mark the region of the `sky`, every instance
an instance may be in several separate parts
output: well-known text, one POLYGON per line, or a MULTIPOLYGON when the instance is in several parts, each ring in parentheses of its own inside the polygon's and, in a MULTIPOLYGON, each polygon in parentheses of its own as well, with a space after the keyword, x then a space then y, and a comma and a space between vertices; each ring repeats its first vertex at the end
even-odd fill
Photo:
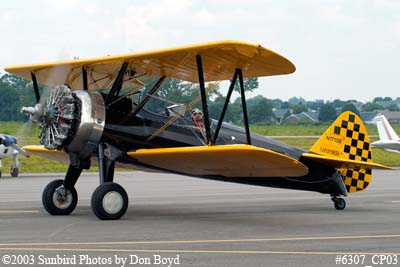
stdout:
POLYGON ((400 97, 400 12, 400 0, 246 0, 148 0, 144 1, 128 0, 111 1, 107 0, 38 0, 34 1, 22 0, 2 1, 0 12, 0 73, 7 66, 70 59, 77 57, 81 58, 128 53, 221 40, 237 40, 260 44, 286 57, 296 65, 296 72, 288 75, 260 78, 260 88, 248 96, 260 94, 271 99, 278 98, 286 100, 292 97, 302 97, 308 100, 322 99, 331 101, 335 99, 355 99, 367 102, 378 96, 400 97))

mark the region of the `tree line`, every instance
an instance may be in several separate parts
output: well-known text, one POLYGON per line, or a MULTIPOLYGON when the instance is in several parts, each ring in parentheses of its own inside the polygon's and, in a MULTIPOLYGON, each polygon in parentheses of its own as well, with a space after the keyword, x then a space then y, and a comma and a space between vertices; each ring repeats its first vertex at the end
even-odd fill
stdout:
MULTIPOLYGON (((380 103, 387 101, 393 101, 393 99, 386 97, 377 97, 371 102, 362 104, 358 101, 354 100, 343 100, 337 99, 333 101, 326 101, 322 100, 308 101, 300 97, 293 97, 286 101, 278 99, 269 99, 263 96, 260 95, 247 99, 247 106, 250 123, 255 124, 276 124, 277 122, 273 111, 276 109, 288 109, 287 117, 291 114, 297 114, 311 110, 319 110, 319 115, 318 120, 321 122, 330 122, 334 120, 341 111, 350 110, 357 113, 361 111, 371 111, 385 108, 380 103)), ((31 82, 9 74, 5 74, 0 77, 0 121, 26 121, 27 117, 20 113, 22 106, 31 106, 35 104, 35 97, 33 91, 33 87, 31 82)), ((175 103, 180 104, 190 105, 189 108, 201 108, 201 101, 193 101, 199 97, 199 85, 174 79, 167 79, 158 91, 155 96, 145 107, 156 112, 161 112, 167 106, 175 103)), ((208 97, 208 102, 210 117, 218 119, 225 101, 226 97, 221 91, 218 83, 210 83, 207 85, 208 97)), ((243 122, 241 98, 231 99, 224 121, 236 124, 242 124, 243 122)), ((143 97, 152 87, 156 79, 144 78, 140 81, 144 82, 145 86, 141 93, 135 95, 136 98, 143 97)), ((246 91, 252 91, 259 86, 257 78, 249 78, 244 80, 244 86, 246 91)), ((395 111, 399 111, 397 104, 392 104, 389 109, 395 111)), ((234 88, 238 92, 240 87, 236 84, 234 88)), ((43 90, 42 85, 39 90, 43 90)))

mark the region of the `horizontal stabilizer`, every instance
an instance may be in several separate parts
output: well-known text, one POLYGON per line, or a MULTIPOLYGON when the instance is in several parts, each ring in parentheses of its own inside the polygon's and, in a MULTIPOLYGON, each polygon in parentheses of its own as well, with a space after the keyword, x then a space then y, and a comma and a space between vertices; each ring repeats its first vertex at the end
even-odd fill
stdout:
POLYGON ((304 153, 303 152, 302 157, 313 159, 313 160, 330 166, 336 168, 352 168, 350 169, 356 168, 387 169, 391 169, 391 168, 377 163, 362 161, 356 160, 352 160, 327 156, 314 154, 310 153, 304 153))
POLYGON ((126 153, 131 157, 143 164, 157 168, 190 175, 209 176, 238 177, 280 177, 284 176, 291 177, 305 176, 308 172, 308 168, 300 162, 293 158, 267 149, 246 145, 222 145, 220 146, 204 146, 190 147, 168 148, 144 149, 126 153))

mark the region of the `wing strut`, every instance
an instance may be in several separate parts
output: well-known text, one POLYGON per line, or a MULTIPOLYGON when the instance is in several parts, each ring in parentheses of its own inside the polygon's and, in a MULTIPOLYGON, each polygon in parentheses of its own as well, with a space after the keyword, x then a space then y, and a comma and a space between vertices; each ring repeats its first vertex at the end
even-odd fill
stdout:
POLYGON ((202 60, 200 55, 196 55, 198 73, 199 81, 201 96, 202 107, 204 116, 205 127, 206 131, 206 135, 207 143, 212 145, 214 144, 212 139, 211 138, 211 131, 209 118, 207 100, 206 96, 206 92, 204 78, 202 63, 202 60))
POLYGON ((123 80, 125 72, 128 66, 128 62, 124 62, 121 67, 109 93, 105 102, 106 105, 108 105, 112 99, 113 98, 117 96, 118 96, 119 92, 121 89, 123 84, 123 80))
POLYGON ((235 69, 235 71, 232 78, 225 101, 220 117, 218 121, 217 127, 216 127, 213 139, 213 143, 215 144, 218 138, 219 132, 223 122, 230 100, 232 92, 233 92, 234 86, 238 77, 239 69, 235 69))
POLYGON ((250 134, 248 117, 246 101, 245 94, 242 70, 240 69, 239 68, 238 73, 240 86, 242 105, 243 115, 246 133, 247 140, 247 144, 250 145, 251 145, 251 139, 250 134))
POLYGON ((34 72, 31 72, 31 78, 33 83, 34 93, 35 91, 36 102, 39 103, 40 99, 39 87, 38 86, 36 75, 35 76, 34 72))
POLYGON ((82 66, 82 78, 83 88, 86 92, 88 89, 88 85, 87 72, 84 66, 82 66))
POLYGON ((233 76, 222 111, 214 134, 213 138, 211 138, 211 131, 208 110, 205 85, 204 81, 204 77, 202 65, 202 59, 200 55, 196 56, 199 81, 201 96, 202 106, 204 117, 205 126, 207 143, 213 145, 216 143, 218 136, 227 108, 229 104, 230 98, 234 88, 237 78, 239 78, 240 92, 241 96, 243 116, 245 127, 247 143, 249 145, 251 145, 251 140, 250 131, 246 101, 245 94, 244 86, 242 69, 237 68, 234 72, 233 76))

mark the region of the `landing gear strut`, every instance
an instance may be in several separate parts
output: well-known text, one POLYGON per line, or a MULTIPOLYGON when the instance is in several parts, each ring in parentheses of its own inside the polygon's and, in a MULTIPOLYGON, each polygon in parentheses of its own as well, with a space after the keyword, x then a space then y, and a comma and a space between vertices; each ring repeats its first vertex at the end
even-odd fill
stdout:
POLYGON ((99 171, 100 185, 97 187, 92 196, 91 201, 92 210, 97 217, 102 220, 115 220, 119 219, 124 215, 127 210, 128 206, 128 196, 126 192, 123 187, 118 184, 113 182, 115 165, 115 156, 112 155, 112 151, 108 150, 108 154, 106 158, 104 154, 105 153, 104 144, 100 143, 98 146, 98 153, 99 171))
POLYGON ((10 173, 12 177, 18 177, 19 172, 19 168, 17 167, 19 167, 18 154, 14 153, 13 156, 13 165, 10 169, 10 173))
POLYGON ((344 210, 346 206, 346 201, 342 198, 334 196, 334 197, 331 198, 334 203, 334 207, 338 210, 344 210))

